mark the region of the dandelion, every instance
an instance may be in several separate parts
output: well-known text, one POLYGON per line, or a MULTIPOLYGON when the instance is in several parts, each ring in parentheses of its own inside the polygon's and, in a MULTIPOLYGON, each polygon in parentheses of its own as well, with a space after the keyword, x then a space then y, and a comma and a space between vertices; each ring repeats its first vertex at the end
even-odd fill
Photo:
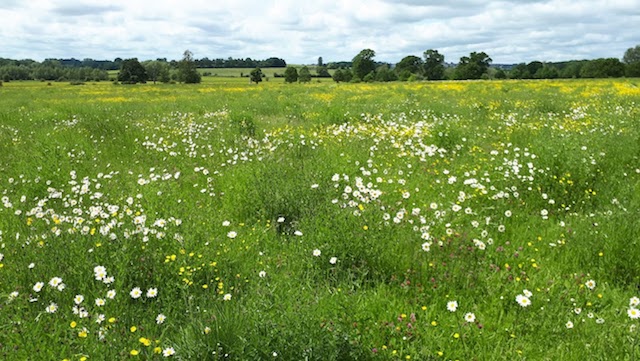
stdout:
POLYGON ((636 319, 640 318, 640 311, 639 311, 635 308, 632 307, 628 309, 627 313, 630 319, 636 319))
POLYGON ((595 289, 596 285, 596 282, 593 280, 588 280, 585 284, 585 286, 591 290, 595 289))
POLYGON ((321 256, 321 250, 317 249, 314 249, 312 255, 313 253, 313 256, 317 257, 321 256))
POLYGON ((565 325, 567 329, 572 329, 574 326, 573 322, 571 321, 567 321, 565 325))
POLYGON ((137 356, 139 353, 139 351, 135 349, 133 349, 130 351, 130 355, 133 356, 137 356))
POLYGON ((156 318, 156 320, 155 318, 157 324, 161 324, 165 322, 166 318, 167 317, 163 314, 158 314, 156 318))
POLYGON ((43 286, 44 286, 44 282, 38 282, 34 285, 33 290, 36 292, 40 292, 43 286))
POLYGON ((134 299, 138 299, 140 296, 141 298, 142 293, 141 289, 139 287, 135 287, 130 292, 130 296, 134 299))
POLYGON ((165 348, 162 353, 164 357, 169 357, 175 354, 175 351, 173 347, 167 347, 169 348, 165 348))
POLYGON ((527 297, 521 294, 520 294, 516 296, 516 301, 520 306, 525 307, 531 305, 531 300, 527 297))
POLYGON ((470 312, 464 315, 464 318, 466 322, 471 323, 475 322, 476 318, 475 314, 470 312))
POLYGON ((140 337, 139 340, 139 342, 143 344, 143 345, 147 347, 151 345, 151 340, 147 338, 143 337, 140 337))
POLYGON ((151 288, 147 290, 146 297, 148 298, 152 298, 156 297, 158 293, 157 288, 151 288))
POLYGON ((58 308, 57 304, 53 303, 49 303, 51 304, 47 306, 45 310, 47 311, 45 312, 52 314, 56 312, 58 308))
POLYGON ((449 301, 447 304, 447 310, 451 312, 455 312, 457 310, 458 306, 458 302, 454 300, 453 301, 449 301))

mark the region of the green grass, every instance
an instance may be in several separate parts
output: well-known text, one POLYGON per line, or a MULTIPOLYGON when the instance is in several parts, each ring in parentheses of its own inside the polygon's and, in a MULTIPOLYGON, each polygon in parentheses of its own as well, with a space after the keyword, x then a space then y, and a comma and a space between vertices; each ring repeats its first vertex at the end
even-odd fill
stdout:
POLYGON ((8 82, 0 90, 0 357, 7 360, 42 359, 163 359, 163 352, 175 351, 174 359, 293 360, 487 360, 491 359, 578 360, 584 358, 634 360, 640 356, 631 297, 640 296, 640 223, 640 95, 635 80, 443 82, 376 84, 336 84, 332 82, 287 85, 275 78, 255 86, 229 73, 203 78, 203 84, 114 85, 106 82, 74 86, 62 83, 8 82), (530 306, 521 307, 515 297, 529 293, 530 306), (106 267, 107 282, 94 274, 96 266, 106 267), (459 305, 453 313, 446 306, 455 299, 459 305), (65 289, 55 289, 56 277, 61 278, 65 289), (129 293, 140 287, 141 298, 129 293), (157 288, 157 297, 145 295, 157 288))

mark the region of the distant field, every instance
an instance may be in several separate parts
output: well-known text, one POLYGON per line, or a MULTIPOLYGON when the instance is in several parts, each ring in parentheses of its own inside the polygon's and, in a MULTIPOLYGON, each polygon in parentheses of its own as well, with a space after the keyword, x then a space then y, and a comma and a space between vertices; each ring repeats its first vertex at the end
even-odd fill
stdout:
POLYGON ((0 91, 0 360, 158 360, 166 357, 184 360, 630 360, 639 359, 640 283, 640 83, 639 79, 601 80, 428 82, 373 84, 286 84, 273 78, 256 85, 234 75, 251 69, 219 69, 200 84, 147 84, 8 82, 0 91))

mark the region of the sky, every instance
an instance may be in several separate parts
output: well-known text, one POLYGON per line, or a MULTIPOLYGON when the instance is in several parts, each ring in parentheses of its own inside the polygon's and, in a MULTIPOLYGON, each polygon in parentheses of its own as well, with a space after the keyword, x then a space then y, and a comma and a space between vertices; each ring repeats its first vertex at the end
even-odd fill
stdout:
POLYGON ((196 58, 249 58, 261 60, 271 57, 281 57, 291 64, 315 64, 320 56, 325 63, 333 61, 349 61, 363 49, 373 49, 376 54, 375 60, 396 63, 408 55, 421 56, 426 49, 435 49, 445 56, 445 62, 457 63, 460 57, 475 51, 487 53, 496 65, 535 61, 561 61, 609 57, 622 58, 625 50, 640 44, 640 0, 504 0, 500 1, 458 0, 441 1, 419 0, 217 0, 110 0, 106 1, 70 0, 0 0, 0 58, 41 60, 48 58, 66 58, 106 60, 136 57, 140 60, 163 58, 179 60, 188 48, 196 58))

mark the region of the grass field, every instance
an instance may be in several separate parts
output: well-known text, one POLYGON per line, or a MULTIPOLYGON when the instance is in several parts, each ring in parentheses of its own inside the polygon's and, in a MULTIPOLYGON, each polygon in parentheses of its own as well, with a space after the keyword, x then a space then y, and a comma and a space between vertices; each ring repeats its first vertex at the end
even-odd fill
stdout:
POLYGON ((605 80, 436 82, 377 84, 285 84, 272 80, 257 85, 206 80, 200 85, 116 85, 106 82, 74 86, 62 83, 10 82, 0 87, 0 356, 7 360, 117 360, 121 359, 262 360, 632 360, 639 359, 640 279, 640 80, 605 80))

